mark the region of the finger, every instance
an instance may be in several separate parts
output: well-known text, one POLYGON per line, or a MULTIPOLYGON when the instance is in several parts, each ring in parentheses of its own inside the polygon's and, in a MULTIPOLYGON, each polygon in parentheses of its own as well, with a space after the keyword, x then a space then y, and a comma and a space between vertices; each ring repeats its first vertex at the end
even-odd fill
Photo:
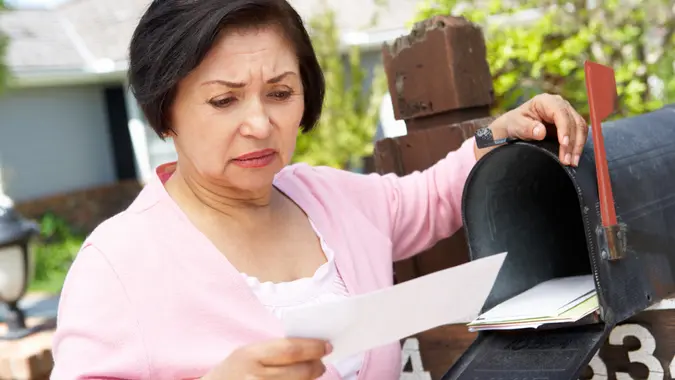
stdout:
POLYGON ((287 339, 282 339, 251 346, 252 353, 259 363, 265 366, 281 366, 316 360, 318 360, 329 353, 331 349, 330 345, 326 342, 322 340, 298 338, 289 338, 287 339))
POLYGON ((546 136, 546 128, 540 121, 530 118, 525 115, 517 115, 513 118, 513 122, 509 126, 508 136, 517 138, 523 140, 543 140, 546 136))
POLYGON ((588 126, 586 122, 582 116, 572 109, 571 112, 576 122, 576 135, 575 144, 573 148, 573 165, 578 167, 579 163, 580 157, 588 137, 588 126))
POLYGON ((573 165, 573 150, 576 145, 577 133, 577 123, 572 114, 569 107, 567 102, 563 102, 566 104, 560 106, 562 109, 562 111, 565 115, 565 121, 568 139, 567 138, 568 144, 560 149, 560 154, 562 158, 562 162, 566 165, 573 165))
POLYGON ((532 99, 531 108, 536 117, 545 122, 554 123, 556 127, 558 139, 560 146, 560 160, 565 164, 570 164, 571 160, 571 148, 576 138, 575 129, 576 122, 568 110, 568 104, 561 96, 545 94, 536 97, 532 99))
POLYGON ((263 367, 260 373, 261 377, 265 379, 284 380, 313 380, 322 376, 326 370, 325 365, 319 360, 312 361, 308 361, 284 366, 271 366, 263 367))

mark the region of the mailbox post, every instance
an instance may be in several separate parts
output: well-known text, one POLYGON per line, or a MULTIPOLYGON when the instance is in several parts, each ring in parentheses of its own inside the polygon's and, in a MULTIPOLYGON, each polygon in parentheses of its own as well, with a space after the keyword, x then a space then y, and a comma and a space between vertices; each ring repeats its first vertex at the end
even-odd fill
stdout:
MULTIPOLYGON (((469 178, 463 206, 466 230, 411 260, 394 265, 397 283, 476 258, 509 250, 509 255, 485 308, 490 307, 550 277, 594 273, 601 306, 601 323, 542 332, 528 331, 470 334, 464 325, 446 326, 417 335, 423 366, 433 379, 565 379, 576 374, 584 379, 675 379, 675 302, 666 299, 675 289, 675 192, 674 184, 675 160, 675 108, 666 108, 652 113, 599 126, 600 118, 594 120, 594 131, 605 136, 604 152, 599 153, 590 138, 579 169, 567 168, 556 161, 556 142, 531 143, 519 142, 496 149, 477 164, 469 178), (611 191, 599 190, 597 178, 605 175, 611 191), (560 229, 550 216, 555 215, 568 229, 560 229), (527 170, 515 158, 529 157, 527 170), (613 231, 619 233, 614 244, 606 236, 613 231), (608 193, 617 219, 607 207, 608 193)), ((430 166, 491 120, 485 117, 492 97, 480 97, 481 89, 491 95, 491 87, 484 84, 487 63, 479 64, 476 57, 486 58, 480 30, 461 18, 437 17, 417 25, 411 34, 382 49, 396 116, 406 121, 409 135, 377 142, 375 158, 378 173, 395 172, 401 176, 430 166)))

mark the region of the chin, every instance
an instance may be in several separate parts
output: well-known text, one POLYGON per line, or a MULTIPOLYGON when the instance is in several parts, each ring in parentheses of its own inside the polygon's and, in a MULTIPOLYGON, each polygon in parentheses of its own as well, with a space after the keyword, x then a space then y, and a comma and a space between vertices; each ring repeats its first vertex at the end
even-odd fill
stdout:
POLYGON ((262 177, 262 176, 257 178, 243 179, 237 182, 234 187, 235 187, 244 193, 257 194, 264 194, 268 192, 273 186, 273 176, 266 177, 262 177))
POLYGON ((235 187, 239 188, 246 191, 256 192, 268 189, 273 185, 273 182, 276 175, 283 167, 280 161, 264 167, 250 168, 244 168, 236 166, 230 173, 234 180, 235 187))

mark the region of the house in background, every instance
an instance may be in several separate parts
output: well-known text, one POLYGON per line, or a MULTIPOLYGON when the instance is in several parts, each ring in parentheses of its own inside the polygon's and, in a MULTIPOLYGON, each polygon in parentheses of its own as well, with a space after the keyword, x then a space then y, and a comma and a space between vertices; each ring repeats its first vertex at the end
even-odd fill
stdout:
MULTIPOLYGON (((9 36, 10 40, 6 61, 14 77, 12 87, 0 96, 0 164, 4 191, 19 204, 38 204, 48 198, 50 203, 35 208, 65 207, 63 202, 77 208, 96 194, 103 196, 102 188, 112 189, 108 193, 119 193, 115 186, 120 183, 145 182, 157 165, 176 158, 172 143, 160 140, 147 126, 132 94, 127 89, 126 78, 128 43, 139 18, 148 4, 149 0, 71 0, 50 9, 17 9, 0 14, 0 30, 9 36), (79 193, 82 200, 76 202, 65 195, 79 193)), ((343 46, 358 45, 362 50, 363 65, 371 69, 380 62, 380 50, 382 43, 407 33, 406 24, 413 15, 419 0, 389 0, 387 6, 379 7, 374 0, 329 0, 325 3, 335 10, 343 46), (377 11, 379 15, 374 26, 370 23, 377 11)), ((321 10, 318 0, 289 0, 306 21, 321 10)))

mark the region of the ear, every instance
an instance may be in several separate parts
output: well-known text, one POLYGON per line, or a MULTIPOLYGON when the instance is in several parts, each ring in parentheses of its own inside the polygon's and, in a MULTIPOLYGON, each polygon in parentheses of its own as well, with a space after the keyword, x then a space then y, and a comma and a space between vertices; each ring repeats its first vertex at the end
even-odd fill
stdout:
POLYGON ((177 136, 176 132, 170 127, 167 130, 162 133, 162 139, 171 138, 173 138, 177 136))

